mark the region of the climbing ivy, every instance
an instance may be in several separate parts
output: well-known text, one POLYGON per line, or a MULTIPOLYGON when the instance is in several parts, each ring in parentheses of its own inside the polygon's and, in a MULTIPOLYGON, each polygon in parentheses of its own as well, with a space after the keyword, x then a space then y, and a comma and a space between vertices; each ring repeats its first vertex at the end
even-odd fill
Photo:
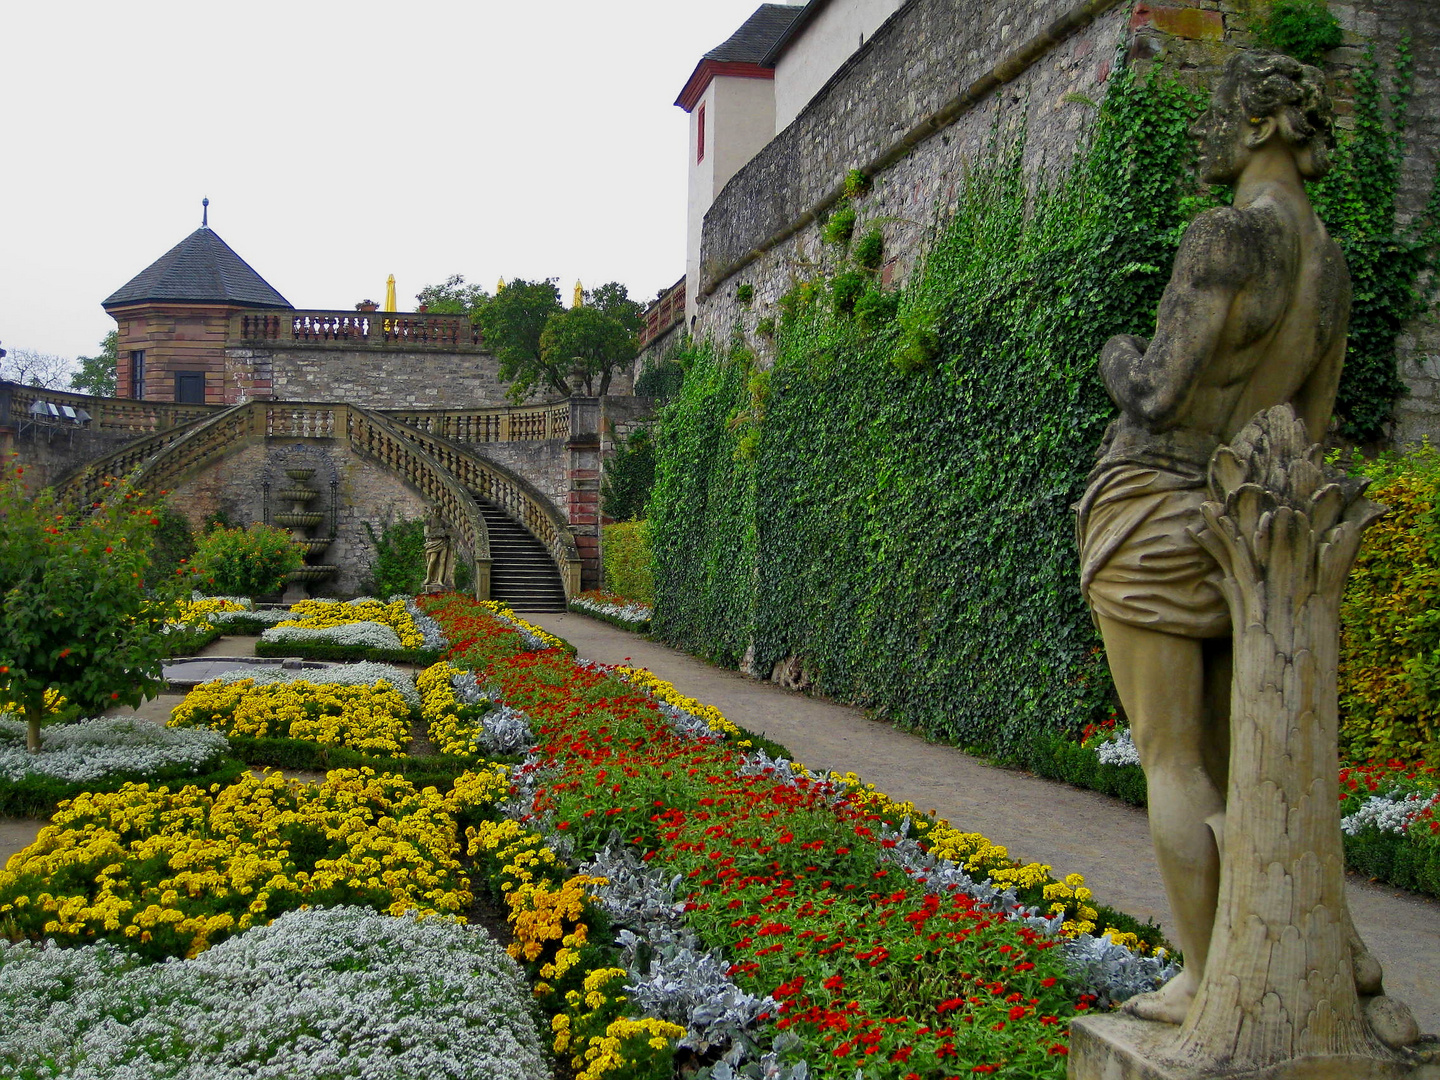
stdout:
POLYGON ((1258 43, 1264 47, 1285 53, 1307 64, 1317 63, 1322 54, 1341 45, 1344 39, 1343 30, 1323 0, 1271 0, 1270 5, 1252 22, 1258 43))
MULTIPOLYGON (((1179 239, 1192 217, 1224 196, 1196 187, 1190 127, 1205 97, 1156 70, 1146 77, 1120 69, 1071 168, 1034 186, 1023 173, 1023 124, 996 133, 985 159, 972 163, 954 213, 909 284, 899 293, 882 291, 854 262, 841 262, 835 278, 801 281, 779 301, 773 367, 759 380, 748 350, 703 342, 685 354, 685 383, 657 425, 657 482, 649 505, 655 565, 656 634, 691 651, 765 675, 781 660, 798 656, 816 689, 963 746, 1023 762, 1043 732, 1072 733, 1108 712, 1112 691, 1099 642, 1080 598, 1072 512, 1105 425, 1115 413, 1095 372, 1099 350, 1112 333, 1149 335, 1179 239)), ((1381 99, 1377 79, 1360 83, 1356 134, 1339 150, 1336 175, 1315 193, 1351 258, 1357 285, 1350 354, 1340 400, 1347 431, 1382 429, 1396 393, 1393 337, 1418 302, 1429 233, 1397 234, 1394 213, 1404 96, 1381 99)), ((847 200, 863 218, 863 193, 847 200)))
POLYGON ((730 665, 748 659, 763 674, 784 658, 799 655, 818 689, 960 744, 1016 756, 1036 729, 1071 730, 1093 718, 1110 694, 1103 658, 1080 597, 1071 507, 1112 409, 1094 373, 1099 348, 1113 332, 1149 333, 1183 222, 1192 211, 1188 127, 1202 104, 1194 93, 1160 76, 1143 80, 1121 71, 1084 152, 1066 175, 1034 190, 1022 170, 1023 130, 995 135, 989 161, 973 168, 953 220, 904 294, 860 293, 852 267, 832 282, 804 282, 782 301, 773 369, 759 396, 748 353, 703 345, 687 357, 685 387, 659 423, 657 482, 651 502, 658 633, 670 641, 730 665))
POLYGON ((1389 437, 1395 401, 1408 392, 1397 370, 1395 342, 1403 324, 1427 308, 1440 235, 1440 183, 1433 185, 1426 211, 1403 226, 1398 220, 1397 201, 1406 149, 1405 131, 1413 88, 1411 55, 1403 42, 1397 51, 1389 94, 1383 90, 1377 56, 1373 44, 1355 73, 1354 128, 1339 144, 1329 176, 1310 186, 1315 208, 1345 253, 1353 284, 1348 350, 1336 405, 1342 435, 1357 442, 1376 443, 1389 437))

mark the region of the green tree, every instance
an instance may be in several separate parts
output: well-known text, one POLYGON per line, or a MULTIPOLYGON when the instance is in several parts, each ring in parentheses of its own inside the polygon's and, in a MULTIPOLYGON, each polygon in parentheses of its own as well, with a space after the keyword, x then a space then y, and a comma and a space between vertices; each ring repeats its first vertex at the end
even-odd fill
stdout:
POLYGON ((473 321, 479 310, 492 298, 480 285, 466 283, 463 275, 454 274, 438 285, 429 285, 416 294, 417 306, 425 306, 429 312, 444 314, 464 314, 470 316, 473 321))
POLYGON ((113 330, 102 339, 100 351, 95 357, 78 357, 79 370, 70 377, 70 389, 100 397, 115 397, 117 387, 118 345, 118 331, 113 330))
POLYGON ((566 380, 568 366, 552 369, 542 358, 541 337, 549 318, 563 311, 554 278, 536 282, 515 279, 480 308, 475 319, 481 330, 486 345, 499 361, 499 377, 510 384, 509 396, 515 401, 522 401, 535 387, 543 387, 562 395, 569 395, 570 388, 566 380))
POLYGON ((617 319, 606 314, 597 307, 581 306, 553 314, 547 321, 540 337, 541 360, 545 371, 563 382, 565 374, 573 374, 581 381, 587 396, 597 393, 602 396, 606 393, 614 371, 633 361, 637 351, 637 335, 617 319))
POLYGON ((86 716, 118 704, 135 706, 162 690, 161 661, 168 651, 161 631, 172 608, 163 595, 158 602, 145 588, 152 534, 160 520, 141 494, 120 481, 110 481, 108 497, 78 517, 61 509, 48 489, 33 496, 23 483, 23 468, 11 464, 0 479, 0 668, 6 697, 17 704, 28 722, 27 749, 38 753, 46 691, 54 690, 86 716))
POLYGON ((643 306, 629 297, 627 287, 617 282, 609 282, 585 292, 586 306, 595 308, 619 322, 630 332, 638 334, 644 327, 643 306))

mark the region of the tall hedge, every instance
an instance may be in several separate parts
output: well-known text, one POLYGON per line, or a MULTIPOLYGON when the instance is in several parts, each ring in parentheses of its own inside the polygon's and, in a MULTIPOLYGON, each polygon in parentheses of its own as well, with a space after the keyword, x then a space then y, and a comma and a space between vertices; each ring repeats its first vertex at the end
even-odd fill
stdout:
POLYGON ((1342 717, 1340 739, 1343 756, 1354 761, 1395 758, 1411 761, 1423 758, 1440 765, 1440 453, 1427 444, 1406 455, 1356 463, 1355 471, 1373 480, 1367 496, 1387 506, 1390 512, 1367 531, 1341 605, 1339 694, 1342 717))

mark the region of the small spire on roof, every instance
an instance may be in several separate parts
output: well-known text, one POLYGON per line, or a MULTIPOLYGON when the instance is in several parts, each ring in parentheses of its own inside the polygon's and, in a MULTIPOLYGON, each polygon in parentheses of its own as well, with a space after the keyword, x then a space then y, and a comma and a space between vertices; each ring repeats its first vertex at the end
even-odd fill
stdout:
POLYGON ((209 201, 207 196, 202 199, 202 228, 208 228, 208 209, 209 201))

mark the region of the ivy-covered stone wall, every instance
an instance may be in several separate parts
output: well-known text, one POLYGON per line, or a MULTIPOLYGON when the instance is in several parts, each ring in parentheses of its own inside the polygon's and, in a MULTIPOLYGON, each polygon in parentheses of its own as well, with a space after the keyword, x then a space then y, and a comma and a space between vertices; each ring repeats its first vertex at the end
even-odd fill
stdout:
MULTIPOLYGON (((823 241, 828 209, 771 248, 765 242, 797 224, 854 170, 865 163, 1076 5, 1055 0, 1020 0, 999 10, 978 0, 912 0, 890 19, 795 120, 730 181, 706 216, 702 261, 706 281, 693 285, 701 299, 695 335, 725 341, 737 330, 764 361, 774 354, 770 329, 779 299, 797 282, 835 272, 837 254, 823 241), (762 255, 721 281, 716 275, 762 247, 762 255), (749 300, 736 299, 748 285, 749 300)), ((934 240, 936 224, 952 215, 963 176, 984 156, 997 127, 1027 124, 1026 168, 1032 175, 1065 167, 1119 58, 1142 69, 1157 63, 1190 85, 1204 88, 1230 51, 1256 44, 1255 24, 1270 0, 1122 0, 1041 53, 1023 70, 874 177, 860 216, 883 231, 885 282, 901 285, 934 240)), ((1342 45, 1324 55, 1342 133, 1354 128, 1356 74, 1373 42, 1383 80, 1390 80, 1402 44, 1412 59, 1410 107, 1395 204, 1401 225, 1422 213, 1433 188, 1440 146, 1440 5, 1428 0, 1334 0, 1328 6, 1344 31, 1342 45)), ((1432 312, 1409 317, 1394 344, 1397 383, 1410 391, 1393 406, 1391 434, 1397 444, 1440 435, 1440 321, 1432 312)))
MULTIPOLYGON (((816 688, 947 740, 1023 762, 1045 733, 1074 732, 1112 707, 1107 671, 1081 598, 1071 513, 1112 408, 1095 373, 1100 346, 1113 333, 1149 334, 1179 238, 1192 217, 1224 196, 1197 186, 1189 127, 1206 102, 1205 75, 1245 33, 1220 0, 1194 0, 1188 20, 1138 6, 1109 27, 1120 46, 1095 99, 1022 93, 1053 78, 1104 19, 1077 33, 900 162, 872 177, 852 175, 827 215, 752 261, 701 306, 704 332, 684 360, 685 383, 658 425, 656 486, 648 509, 655 556, 656 632, 670 642, 759 676, 816 688), (1070 107, 1084 120, 1059 170, 1039 169, 1070 107)), ((1346 54, 1347 130, 1330 177, 1312 187, 1313 200, 1346 252, 1356 284, 1350 354, 1336 409, 1344 436, 1369 444, 1387 433, 1398 383, 1396 345, 1440 238, 1404 216, 1409 122, 1430 107, 1417 99, 1410 49, 1380 45, 1346 54)))

